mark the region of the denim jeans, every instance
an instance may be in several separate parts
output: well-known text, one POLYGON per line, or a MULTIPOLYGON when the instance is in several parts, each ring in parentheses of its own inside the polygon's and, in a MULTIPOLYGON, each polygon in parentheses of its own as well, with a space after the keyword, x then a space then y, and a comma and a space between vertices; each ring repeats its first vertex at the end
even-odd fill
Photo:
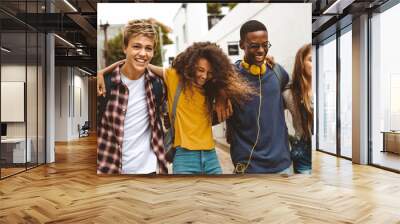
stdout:
POLYGON ((221 174, 222 172, 219 161, 217 157, 215 149, 209 150, 188 150, 184 148, 176 147, 176 152, 173 163, 173 174, 221 174))
POLYGON ((291 143, 291 156, 293 163, 293 168, 295 173, 307 174, 311 174, 311 142, 303 139, 299 140, 296 140, 291 143))
POLYGON ((290 165, 289 167, 277 173, 278 174, 285 174, 291 176, 289 175, 293 175, 293 165, 290 165))

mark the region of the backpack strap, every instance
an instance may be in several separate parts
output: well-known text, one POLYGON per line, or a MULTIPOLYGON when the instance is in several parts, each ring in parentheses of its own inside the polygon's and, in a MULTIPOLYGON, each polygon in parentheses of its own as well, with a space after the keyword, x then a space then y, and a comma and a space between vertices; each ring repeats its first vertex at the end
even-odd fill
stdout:
POLYGON ((162 105, 164 99, 163 88, 164 90, 164 85, 160 79, 158 78, 151 78, 151 82, 153 87, 153 93, 155 97, 156 105, 158 106, 162 105))
POLYGON ((179 81, 177 88, 175 92, 175 96, 174 97, 172 106, 171 121, 172 140, 173 142, 174 138, 174 124, 176 113, 177 106, 180 94, 181 94, 182 89, 182 85, 179 81))
POLYGON ((116 86, 114 82, 112 82, 112 75, 110 74, 106 75, 105 74, 104 78, 106 90, 106 97, 110 97, 111 95, 111 90, 116 86))
POLYGON ((289 81, 288 77, 283 75, 283 73, 282 69, 280 65, 276 63, 273 68, 274 73, 277 78, 278 79, 280 84, 281 92, 283 92, 289 81))
POLYGON ((106 90, 106 94, 105 97, 101 96, 98 96, 97 99, 97 125, 99 129, 101 122, 101 121, 107 106, 108 101, 111 99, 111 92, 114 87, 115 89, 116 84, 112 82, 111 77, 112 79, 112 75, 111 74, 107 74, 105 75, 104 76, 104 81, 106 90))

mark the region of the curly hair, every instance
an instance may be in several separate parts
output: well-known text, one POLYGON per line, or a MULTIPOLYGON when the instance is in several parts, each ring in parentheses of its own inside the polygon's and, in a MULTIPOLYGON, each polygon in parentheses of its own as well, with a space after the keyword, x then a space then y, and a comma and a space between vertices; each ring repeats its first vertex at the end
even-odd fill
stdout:
POLYGON ((183 90, 190 90, 191 92, 196 79, 196 64, 200 58, 204 58, 210 63, 212 71, 212 77, 203 87, 206 98, 206 102, 209 113, 211 116, 213 109, 213 103, 215 98, 222 92, 234 103, 241 105, 253 95, 255 95, 255 89, 245 79, 238 75, 234 67, 231 63, 227 55, 223 51, 223 50, 214 43, 208 42, 196 42, 185 50, 185 51, 179 54, 172 63, 172 67, 176 70, 182 84, 183 90))

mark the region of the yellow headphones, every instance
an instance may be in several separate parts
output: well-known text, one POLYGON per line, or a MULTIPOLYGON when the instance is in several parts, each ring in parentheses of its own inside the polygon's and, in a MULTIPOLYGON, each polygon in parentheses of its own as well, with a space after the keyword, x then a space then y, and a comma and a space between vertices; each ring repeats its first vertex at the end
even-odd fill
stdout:
POLYGON ((260 66, 253 64, 251 65, 246 62, 244 58, 241 62, 242 67, 247 70, 250 74, 257 76, 264 74, 266 71, 266 64, 264 63, 260 66))

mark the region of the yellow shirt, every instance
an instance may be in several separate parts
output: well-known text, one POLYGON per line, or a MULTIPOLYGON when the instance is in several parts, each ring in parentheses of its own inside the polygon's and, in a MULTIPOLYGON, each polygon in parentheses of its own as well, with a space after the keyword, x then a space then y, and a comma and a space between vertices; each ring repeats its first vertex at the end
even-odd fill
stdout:
MULTIPOLYGON (((215 145, 212 133, 212 125, 205 100, 205 96, 200 88, 193 87, 193 91, 182 90, 177 105, 174 126, 175 131, 174 146, 178 146, 190 150, 209 150, 214 149, 215 145)), ((170 68, 166 70, 165 77, 165 82, 167 87, 168 97, 168 109, 171 118, 173 101, 179 81, 179 77, 174 69, 170 68)))

